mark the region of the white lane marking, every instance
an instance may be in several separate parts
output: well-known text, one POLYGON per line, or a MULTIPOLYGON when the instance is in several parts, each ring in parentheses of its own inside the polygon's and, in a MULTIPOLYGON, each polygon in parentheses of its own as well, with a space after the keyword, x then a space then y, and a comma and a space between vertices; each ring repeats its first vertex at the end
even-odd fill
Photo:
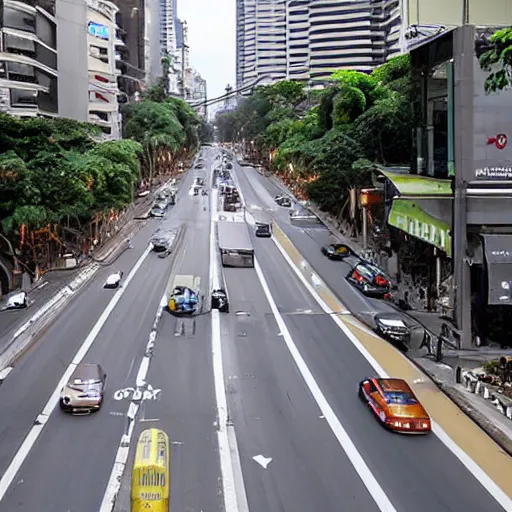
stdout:
MULTIPOLYGON (((217 411, 217 435, 219 451, 220 466, 222 478, 224 506, 225 512, 249 512, 240 459, 234 426, 228 423, 228 410, 223 367, 220 316, 219 310, 212 310, 211 314, 212 356, 213 371, 217 411)), ((210 254, 210 278, 212 289, 220 288, 221 283, 219 264, 217 256, 217 246, 215 233, 218 195, 217 190, 213 188, 211 196, 210 254)))
POLYGON ((4 381, 13 369, 13 367, 7 367, 0 371, 0 383, 4 381))
MULTIPOLYGON (((157 329, 159 324, 167 302, 167 295, 165 291, 159 304, 146 347, 145 354, 141 361, 136 380, 137 382, 137 389, 132 396, 132 400, 128 409, 126 416, 129 421, 128 431, 121 438, 111 473, 99 511, 100 512, 111 512, 114 507, 116 499, 120 489, 123 475, 128 458, 131 441, 134 432, 135 420, 140 407, 140 399, 146 396, 153 396, 153 392, 161 390, 154 390, 149 384, 145 390, 139 388, 146 386, 146 381, 154 348, 157 329), (137 390, 140 394, 135 396, 137 390)), ((148 421, 159 421, 157 420, 145 420, 148 421)))
POLYGON ((149 245, 132 269, 125 282, 125 286, 117 291, 79 349, 73 360, 64 373, 57 386, 50 397, 41 414, 37 417, 36 422, 29 432, 0 481, 0 503, 3 498, 23 463, 28 456, 37 439, 41 433, 45 425, 58 403, 61 390, 65 385, 69 379, 77 364, 81 362, 96 339, 99 333, 134 277, 151 251, 153 246, 149 245))
MULTIPOLYGON (((435 421, 432 421, 432 430, 439 439, 480 483, 503 508, 507 511, 512 511, 512 500, 485 472, 481 467, 466 454, 435 421)), ((291 268, 308 291, 324 311, 329 314, 333 320, 381 378, 385 378, 390 377, 383 368, 345 324, 335 315, 333 310, 328 306, 318 294, 300 271, 281 245, 277 239, 273 238, 275 244, 291 268)))
POLYGON ((254 455, 253 460, 259 464, 265 469, 267 469, 268 466, 273 459, 270 457, 268 458, 260 454, 260 455, 255 456, 254 455))
POLYGON ((288 348, 304 380, 322 413, 336 437, 340 445, 380 510, 384 512, 396 512, 395 508, 374 476, 325 397, 294 342, 272 296, 265 277, 257 260, 255 259, 254 266, 264 292, 278 326, 288 348))

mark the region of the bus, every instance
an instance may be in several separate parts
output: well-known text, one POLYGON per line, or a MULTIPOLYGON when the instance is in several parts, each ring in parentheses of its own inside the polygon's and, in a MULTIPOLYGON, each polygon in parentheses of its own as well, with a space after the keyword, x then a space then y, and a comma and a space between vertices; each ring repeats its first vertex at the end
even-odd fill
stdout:
POLYGON ((254 267, 254 250, 246 222, 241 222, 219 221, 217 224, 218 244, 221 256, 222 267, 254 267))
POLYGON ((170 457, 169 440, 167 434, 161 430, 152 428, 145 430, 141 433, 137 444, 132 476, 131 495, 131 512, 169 512, 170 478, 170 457))

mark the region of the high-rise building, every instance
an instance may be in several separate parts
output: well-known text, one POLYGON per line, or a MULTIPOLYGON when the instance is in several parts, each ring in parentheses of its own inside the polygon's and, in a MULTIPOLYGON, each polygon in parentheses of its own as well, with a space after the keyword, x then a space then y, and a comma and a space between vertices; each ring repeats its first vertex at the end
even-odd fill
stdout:
POLYGON ((178 29, 177 33, 180 35, 176 52, 175 60, 179 75, 178 82, 181 97, 185 99, 190 99, 191 93, 193 71, 190 65, 190 58, 188 40, 188 29, 187 22, 185 21, 178 20, 178 29))
POLYGON ((400 23, 399 0, 237 0, 237 88, 264 76, 273 81, 284 79, 325 80, 337 69, 352 69, 360 71, 370 71, 376 66, 383 63, 389 55, 399 51, 400 23))
POLYGON ((21 117, 32 117, 37 115, 56 116, 59 110, 58 97, 57 43, 54 0, 19 1, 3 0, 1 7, 0 86, 0 110, 21 117))
POLYGON ((177 42, 176 39, 176 14, 175 10, 177 6, 176 0, 160 0, 160 41, 162 56, 164 58, 169 59, 169 66, 167 79, 169 88, 169 93, 175 95, 179 94, 178 80, 179 76, 179 68, 176 61, 177 42))
POLYGON ((121 128, 118 99, 119 91, 117 80, 116 50, 117 36, 116 16, 119 9, 112 3, 106 0, 87 0, 87 15, 88 75, 88 121, 99 126, 106 139, 119 139, 121 135, 121 128))
POLYGON ((205 104, 207 100, 207 82, 201 75, 198 71, 192 70, 191 90, 190 99, 190 103, 193 105, 197 105, 195 109, 198 115, 203 119, 207 117, 207 109, 205 104))

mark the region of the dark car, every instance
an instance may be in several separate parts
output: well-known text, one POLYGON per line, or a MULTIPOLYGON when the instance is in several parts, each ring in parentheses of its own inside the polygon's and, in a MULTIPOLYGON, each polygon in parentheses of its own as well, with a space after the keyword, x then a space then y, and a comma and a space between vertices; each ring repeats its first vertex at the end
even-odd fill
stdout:
POLYGON ((266 223, 258 223, 256 224, 255 235, 257 237, 271 237, 272 233, 270 224, 266 223))
POLYGON ((388 298, 391 290, 391 283, 389 279, 381 269, 367 262, 361 262, 354 267, 349 273, 346 278, 351 284, 362 292, 366 296, 378 298, 388 298))
POLYGON ((276 196, 275 199, 275 201, 279 206, 289 208, 292 206, 292 202, 291 201, 288 197, 284 196, 276 196))
POLYGON ((348 246, 344 244, 331 244, 329 245, 323 246, 321 250, 324 255, 333 260, 342 260, 349 256, 353 255, 352 249, 348 246))

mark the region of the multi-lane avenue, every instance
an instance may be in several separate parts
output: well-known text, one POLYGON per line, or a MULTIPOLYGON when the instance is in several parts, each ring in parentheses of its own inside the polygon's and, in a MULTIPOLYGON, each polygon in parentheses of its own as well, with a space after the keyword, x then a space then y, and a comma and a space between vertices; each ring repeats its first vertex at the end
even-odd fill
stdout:
MULTIPOLYGON (((201 278, 201 290, 207 304, 212 276, 219 271, 211 229, 217 217, 216 191, 197 196, 189 194, 195 175, 210 177, 219 148, 202 148, 206 168, 189 170, 182 179, 176 203, 164 219, 151 221, 132 240, 134 248, 123 253, 114 266, 125 273, 125 283, 119 290, 103 290, 103 282, 113 268, 103 268, 20 359, 0 388, 0 512, 129 512, 130 470, 135 442, 141 431, 152 426, 167 431, 171 441, 171 512, 309 512, 313 511, 488 512, 511 510, 510 489, 495 484, 482 465, 438 435, 410 437, 391 434, 380 427, 357 397, 357 382, 376 373, 355 343, 323 309, 286 260, 275 241, 253 237, 256 267, 222 269, 230 300, 230 314, 208 312, 183 321, 161 310, 175 275, 192 275, 201 278), (79 361, 100 363, 108 374, 105 401, 101 410, 86 417, 63 414, 51 399, 70 363, 79 361), (172 228, 184 226, 182 239, 172 255, 162 259, 150 251, 149 238, 158 227, 172 228), (154 390, 153 396, 137 406, 133 429, 129 425, 134 410, 129 390, 137 388, 149 341, 153 345, 143 380, 154 390), (130 448, 126 465, 116 465, 120 444, 129 432, 130 448)), ((343 264, 325 260, 318 247, 329 239, 324 227, 307 229, 291 226, 287 210, 278 207, 272 197, 280 192, 274 184, 251 168, 235 165, 235 176, 246 206, 249 225, 251 213, 262 212, 275 220, 294 245, 349 309, 378 307, 346 284, 343 264)), ((469 431, 471 445, 490 442, 480 430, 469 431)), ((498 469, 509 470, 509 457, 502 453, 498 469)), ((467 419, 461 414, 458 420, 465 429, 467 419)))

